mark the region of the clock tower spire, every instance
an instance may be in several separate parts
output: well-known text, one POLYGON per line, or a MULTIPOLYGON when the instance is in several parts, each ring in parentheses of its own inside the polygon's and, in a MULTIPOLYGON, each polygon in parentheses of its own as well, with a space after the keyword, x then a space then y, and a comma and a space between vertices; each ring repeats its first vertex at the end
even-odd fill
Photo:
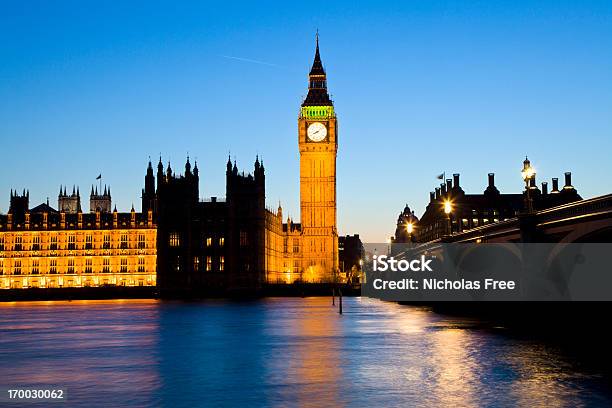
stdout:
POLYGON ((338 238, 336 217, 336 157, 338 144, 337 131, 337 120, 332 101, 328 94, 326 73, 321 60, 319 48, 319 37, 317 31, 314 61, 309 74, 308 93, 301 106, 298 122, 298 143, 300 154, 300 203, 302 234, 302 280, 309 282, 330 282, 335 280, 338 269, 338 238))
POLYGON ((313 63, 309 75, 309 84, 307 96, 303 102, 301 107, 308 106, 333 106, 333 103, 330 98, 327 89, 327 80, 325 71, 321 60, 319 48, 319 37, 317 31, 316 40, 316 49, 313 63))

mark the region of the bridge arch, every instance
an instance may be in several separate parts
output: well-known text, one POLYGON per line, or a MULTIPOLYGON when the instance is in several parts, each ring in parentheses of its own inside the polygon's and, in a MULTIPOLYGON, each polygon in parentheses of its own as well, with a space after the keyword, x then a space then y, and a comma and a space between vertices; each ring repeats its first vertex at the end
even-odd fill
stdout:
POLYGON ((612 217, 608 218, 586 222, 575 226, 570 233, 563 237, 560 243, 595 243, 612 242, 612 217))

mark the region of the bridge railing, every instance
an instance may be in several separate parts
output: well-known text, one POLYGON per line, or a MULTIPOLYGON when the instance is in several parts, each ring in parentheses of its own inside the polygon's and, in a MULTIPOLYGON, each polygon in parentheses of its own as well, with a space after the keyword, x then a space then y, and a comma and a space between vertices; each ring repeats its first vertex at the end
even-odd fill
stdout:
POLYGON ((586 215, 592 215, 600 213, 612 211, 612 194, 602 196, 583 200, 543 210, 537 211, 538 221, 540 223, 545 223, 560 220, 564 220, 586 215))

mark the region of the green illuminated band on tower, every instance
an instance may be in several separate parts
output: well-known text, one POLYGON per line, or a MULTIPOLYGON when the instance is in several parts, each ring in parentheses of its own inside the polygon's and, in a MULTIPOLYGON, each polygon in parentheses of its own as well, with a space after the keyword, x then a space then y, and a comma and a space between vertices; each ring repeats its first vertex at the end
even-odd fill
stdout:
POLYGON ((326 119, 335 117, 334 109, 333 106, 306 106, 301 108, 300 113, 300 117, 308 119, 326 119))

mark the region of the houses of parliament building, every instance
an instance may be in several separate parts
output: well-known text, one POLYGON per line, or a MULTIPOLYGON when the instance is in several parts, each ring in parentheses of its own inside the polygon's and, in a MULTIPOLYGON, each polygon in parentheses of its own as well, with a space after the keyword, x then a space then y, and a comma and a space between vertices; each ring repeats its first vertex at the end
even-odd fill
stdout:
POLYGON ((225 199, 214 197, 201 201, 199 194, 199 169, 187 159, 182 175, 175 173, 168 162, 166 167, 160 159, 155 173, 149 160, 142 197, 142 211, 119 212, 112 206, 110 187, 91 188, 88 213, 82 212, 80 191, 75 186, 70 193, 61 186, 56 210, 47 202, 33 208, 29 207, 29 191, 11 192, 8 214, 0 215, 0 289, 18 288, 91 287, 108 285, 129 286, 157 286, 161 294, 192 290, 217 293, 225 291, 258 289, 267 284, 303 282, 326 283, 340 281, 336 203, 336 156, 338 145, 338 125, 333 103, 327 91, 326 74, 320 56, 317 36, 315 56, 309 75, 308 94, 301 105, 298 120, 298 145, 300 157, 300 222, 283 218, 282 208, 268 209, 265 202, 265 171, 263 161, 256 157, 252 172, 239 172, 236 162, 227 161, 225 199))

